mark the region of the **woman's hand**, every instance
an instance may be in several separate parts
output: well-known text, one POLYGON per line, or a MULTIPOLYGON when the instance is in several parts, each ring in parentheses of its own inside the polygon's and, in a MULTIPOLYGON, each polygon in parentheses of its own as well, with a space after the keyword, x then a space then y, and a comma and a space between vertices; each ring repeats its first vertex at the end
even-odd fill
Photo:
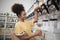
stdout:
POLYGON ((42 31, 40 30, 36 30, 35 35, 38 36, 42 36, 42 31))
POLYGON ((34 9, 40 8, 39 7, 38 3, 37 2, 35 5, 34 3, 34 9))

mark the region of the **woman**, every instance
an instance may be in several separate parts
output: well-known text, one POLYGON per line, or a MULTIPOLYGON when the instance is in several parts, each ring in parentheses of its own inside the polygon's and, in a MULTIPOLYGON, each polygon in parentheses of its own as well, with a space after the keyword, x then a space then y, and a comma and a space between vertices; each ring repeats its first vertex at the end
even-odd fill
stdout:
POLYGON ((14 4, 12 7, 12 11, 18 16, 19 20, 15 25, 15 30, 14 31, 16 32, 14 32, 16 36, 17 37, 21 40, 34 40, 34 37, 37 36, 41 36, 42 34, 42 32, 40 30, 35 32, 36 33, 32 33, 31 28, 38 19, 38 11, 37 13, 38 8, 38 4, 35 4, 35 5, 34 9, 35 7, 34 12, 34 19, 33 19, 29 21, 25 21, 26 17, 26 13, 24 8, 22 4, 14 4))

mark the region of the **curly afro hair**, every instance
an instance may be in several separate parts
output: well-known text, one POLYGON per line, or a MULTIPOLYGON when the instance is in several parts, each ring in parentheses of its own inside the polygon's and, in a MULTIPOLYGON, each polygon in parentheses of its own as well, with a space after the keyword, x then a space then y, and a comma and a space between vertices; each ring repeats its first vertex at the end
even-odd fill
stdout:
POLYGON ((25 11, 23 5, 21 4, 17 4, 15 3, 12 7, 12 12, 13 12, 19 17, 20 16, 22 11, 25 11))

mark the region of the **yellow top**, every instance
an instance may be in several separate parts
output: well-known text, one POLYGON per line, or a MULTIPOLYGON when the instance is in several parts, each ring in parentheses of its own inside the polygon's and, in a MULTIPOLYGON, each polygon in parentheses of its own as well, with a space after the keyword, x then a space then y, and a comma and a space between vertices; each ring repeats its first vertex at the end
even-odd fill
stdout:
MULTIPOLYGON (((32 19, 31 21, 27 21, 23 22, 20 21, 15 24, 15 34, 20 34, 25 31, 28 35, 31 35, 32 33, 31 28, 34 24, 32 19)), ((34 38, 29 39, 32 40, 34 40, 34 38)))

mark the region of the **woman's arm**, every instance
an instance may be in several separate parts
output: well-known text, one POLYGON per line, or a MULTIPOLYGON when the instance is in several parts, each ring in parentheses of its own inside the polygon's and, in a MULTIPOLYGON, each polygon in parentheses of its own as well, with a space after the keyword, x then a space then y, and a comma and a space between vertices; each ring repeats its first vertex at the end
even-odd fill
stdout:
POLYGON ((33 34, 29 36, 16 36, 21 40, 28 40, 36 36, 37 35, 33 34))
POLYGON ((41 36, 42 35, 42 31, 36 31, 35 33, 31 33, 33 34, 29 36, 17 36, 19 39, 24 40, 28 40, 36 36, 41 36))
POLYGON ((34 21, 35 23, 38 19, 38 9, 39 7, 37 2, 34 6, 34 21))

